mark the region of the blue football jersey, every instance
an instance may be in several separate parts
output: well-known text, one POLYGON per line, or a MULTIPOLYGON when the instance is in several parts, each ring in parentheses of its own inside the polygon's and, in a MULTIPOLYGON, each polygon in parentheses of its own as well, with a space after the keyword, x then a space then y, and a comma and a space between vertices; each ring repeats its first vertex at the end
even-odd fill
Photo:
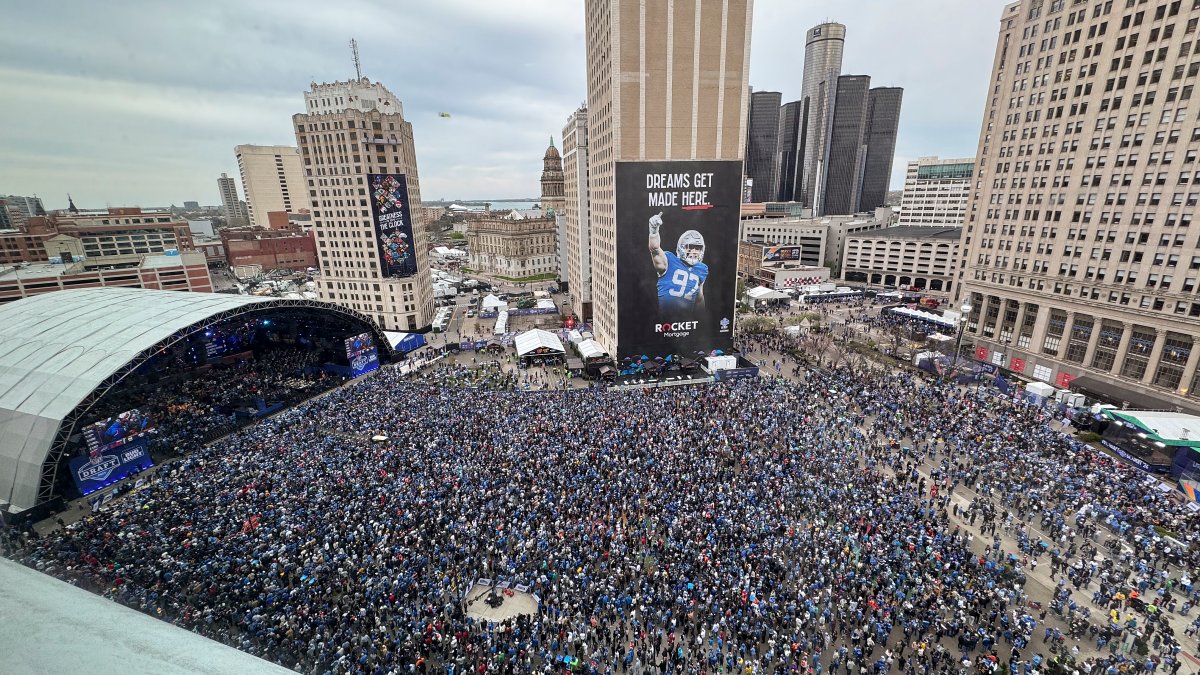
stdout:
POLYGON ((701 288, 707 277, 708 267, 702 262, 692 265, 688 265, 679 259, 673 252, 664 251, 667 262, 667 270, 658 278, 657 287, 660 310, 677 310, 690 309, 694 307, 701 288))

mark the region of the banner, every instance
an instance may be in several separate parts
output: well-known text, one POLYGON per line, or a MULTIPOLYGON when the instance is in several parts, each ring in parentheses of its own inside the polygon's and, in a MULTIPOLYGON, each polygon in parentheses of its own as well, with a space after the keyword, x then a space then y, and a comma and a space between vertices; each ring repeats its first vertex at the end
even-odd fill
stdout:
MULTIPOLYGON (((764 248, 762 262, 792 262, 801 260, 802 247, 794 245, 792 246, 774 246, 764 248)), ((811 283, 819 283, 828 279, 820 279, 811 283)))
POLYGON ((731 349, 732 343, 740 207, 741 161, 660 161, 616 163, 616 205, 618 356, 688 354, 731 349))
POLYGON ((134 438, 127 438, 123 443, 90 451, 88 456, 72 458, 69 462, 71 475, 80 494, 86 495, 119 481, 134 471, 152 467, 153 463, 147 448, 148 438, 142 436, 134 438))
POLYGON ((350 366, 352 377, 357 377, 363 374, 374 370, 379 367, 378 353, 371 333, 364 333, 344 340, 348 362, 350 366))
POLYGON ((408 197, 406 176, 402 174, 368 174, 371 193, 371 207, 380 258, 381 273, 385 277, 408 277, 416 274, 415 243, 408 197))

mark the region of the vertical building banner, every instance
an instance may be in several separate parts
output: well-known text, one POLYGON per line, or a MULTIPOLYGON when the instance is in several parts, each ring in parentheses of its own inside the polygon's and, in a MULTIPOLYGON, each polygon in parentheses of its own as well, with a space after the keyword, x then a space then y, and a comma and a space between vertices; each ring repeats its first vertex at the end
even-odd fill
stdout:
POLYGON ((417 271, 411 215, 409 204, 406 176, 402 174, 368 174, 371 199, 371 211, 375 227, 382 277, 407 277, 415 275, 417 271))
POLYGON ((686 356, 731 348, 735 306, 738 235, 742 189, 742 163, 738 161, 657 161, 616 163, 616 198, 618 357, 675 354, 686 356))

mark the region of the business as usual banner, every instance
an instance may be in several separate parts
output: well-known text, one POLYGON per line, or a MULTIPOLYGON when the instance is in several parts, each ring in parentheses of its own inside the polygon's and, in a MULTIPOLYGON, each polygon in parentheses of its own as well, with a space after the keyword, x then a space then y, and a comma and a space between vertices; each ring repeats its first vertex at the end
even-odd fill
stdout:
POLYGON ((742 163, 735 161, 657 161, 616 163, 616 202, 618 341, 619 356, 686 354, 730 349, 736 297, 737 238, 739 225, 742 163))
POLYGON ((407 277, 415 275, 417 271, 414 240, 406 177, 402 174, 368 174, 371 196, 371 208, 378 245, 382 276, 387 277, 407 277))

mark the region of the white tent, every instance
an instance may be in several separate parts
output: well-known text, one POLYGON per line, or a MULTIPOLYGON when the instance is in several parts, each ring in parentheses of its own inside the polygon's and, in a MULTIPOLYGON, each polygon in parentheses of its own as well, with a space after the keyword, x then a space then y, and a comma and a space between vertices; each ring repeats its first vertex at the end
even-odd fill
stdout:
POLYGON ((536 309, 556 309, 555 303, 551 300, 538 300, 536 304, 536 309))
POLYGON ((1029 393, 1040 396, 1045 398, 1049 398, 1053 397, 1056 390, 1053 386, 1042 382, 1032 382, 1026 385, 1025 390, 1029 393))
POLYGON ((489 294, 483 299, 482 306, 483 311, 499 310, 503 310, 507 309, 507 303, 501 300, 495 294, 489 294))
POLYGON ((607 354, 601 345, 593 339, 581 341, 576 345, 581 357, 586 360, 591 358, 607 356, 607 354))
POLYGON ((556 352, 565 356, 565 348, 556 334, 540 329, 532 329, 516 336, 514 343, 519 356, 524 356, 544 349, 543 353, 556 352))
POLYGON ((947 326, 955 326, 955 321, 934 313, 920 310, 911 309, 907 307, 897 307, 891 311, 902 316, 923 320, 947 326))
POLYGON ((746 297, 753 301, 768 301, 789 299, 791 297, 784 293, 773 290, 763 286, 748 289, 745 293, 746 297))

